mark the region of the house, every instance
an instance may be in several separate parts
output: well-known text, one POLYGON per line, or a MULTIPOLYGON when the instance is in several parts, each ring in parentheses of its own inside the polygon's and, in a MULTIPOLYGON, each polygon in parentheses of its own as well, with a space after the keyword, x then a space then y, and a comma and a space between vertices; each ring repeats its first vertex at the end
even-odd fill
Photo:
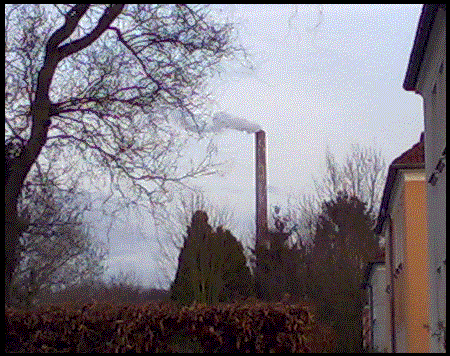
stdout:
POLYGON ((393 161, 390 166, 384 190, 375 232, 385 239, 385 261, 387 304, 386 312, 385 345, 381 351, 394 352, 429 352, 430 335, 424 324, 428 324, 429 314, 429 282, 428 269, 429 259, 427 246, 428 242, 426 188, 424 145, 424 136, 422 132, 420 141, 393 161))
POLYGON ((428 248, 429 258, 429 275, 431 295, 428 327, 432 336, 430 347, 430 352, 445 352, 446 304, 446 4, 425 4, 420 18, 403 86, 405 90, 415 92, 423 97, 424 105, 425 149, 425 168, 427 184, 427 193, 429 244, 428 248))
POLYGON ((388 349, 388 342, 385 335, 388 320, 386 311, 387 311, 388 300, 386 292, 386 271, 384 258, 384 254, 380 259, 369 262, 365 268, 363 286, 366 290, 368 303, 363 310, 363 348, 369 351, 374 350, 382 351, 388 349))

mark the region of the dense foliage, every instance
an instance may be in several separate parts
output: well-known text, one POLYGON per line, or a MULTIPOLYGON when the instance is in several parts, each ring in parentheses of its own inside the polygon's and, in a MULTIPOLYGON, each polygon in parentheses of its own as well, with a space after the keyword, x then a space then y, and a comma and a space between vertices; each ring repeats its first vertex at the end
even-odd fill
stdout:
POLYGON ((180 252, 178 267, 174 281, 171 287, 171 299, 189 305, 195 300, 196 302, 213 304, 219 302, 229 301, 238 296, 249 296, 252 288, 251 274, 247 265, 242 245, 230 232, 219 227, 215 232, 208 223, 208 215, 202 211, 196 211, 193 216, 191 224, 188 228, 183 247, 180 252))
POLYGON ((311 256, 314 263, 311 278, 314 282, 311 286, 311 297, 321 302, 317 305, 319 315, 323 320, 331 323, 338 332, 338 340, 337 344, 340 352, 350 352, 361 351, 362 319, 361 315, 365 300, 365 294, 361 287, 363 280, 363 271, 368 262, 376 257, 379 253, 378 238, 372 230, 373 221, 364 203, 354 196, 350 196, 344 192, 339 192, 336 198, 323 203, 322 211, 316 224, 316 232, 311 256))
POLYGON ((362 310, 365 300, 365 292, 361 289, 364 268, 368 262, 380 255, 378 239, 372 229, 374 221, 365 203, 353 195, 340 191, 335 197, 323 202, 320 211, 315 221, 313 239, 307 242, 299 240, 295 243, 287 244, 289 234, 283 231, 283 226, 279 226, 279 231, 269 232, 270 246, 255 246, 255 292, 258 298, 269 301, 280 301, 287 293, 295 301, 306 299, 317 307, 317 316, 321 322, 333 326, 338 336, 336 351, 347 352, 361 351, 362 319, 362 310))

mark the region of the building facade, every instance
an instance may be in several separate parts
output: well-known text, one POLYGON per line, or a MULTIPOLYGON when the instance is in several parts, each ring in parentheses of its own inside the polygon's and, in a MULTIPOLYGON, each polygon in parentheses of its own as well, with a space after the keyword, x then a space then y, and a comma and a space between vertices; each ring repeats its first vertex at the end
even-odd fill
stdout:
POLYGON ((428 352, 430 347, 430 334, 426 328, 429 318, 429 282, 428 267, 429 263, 428 246, 426 185, 424 157, 424 137, 422 133, 420 141, 410 149, 394 160, 390 166, 383 194, 377 225, 375 231, 386 240, 385 252, 386 290, 387 305, 386 309, 387 321, 383 338, 384 342, 382 351, 393 352, 428 352))
POLYGON ((414 43, 403 86, 405 90, 412 91, 422 96, 424 104, 425 150, 425 167, 428 214, 427 219, 429 235, 428 243, 430 291, 429 330, 431 337, 430 352, 445 352, 446 322, 446 4, 425 4, 420 18, 414 43))

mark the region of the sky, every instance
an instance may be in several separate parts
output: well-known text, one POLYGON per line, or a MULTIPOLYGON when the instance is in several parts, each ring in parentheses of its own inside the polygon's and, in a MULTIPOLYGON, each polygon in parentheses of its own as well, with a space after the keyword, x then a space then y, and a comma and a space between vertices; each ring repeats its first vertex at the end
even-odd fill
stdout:
MULTIPOLYGON (((210 82, 214 100, 210 104, 218 114, 217 118, 233 119, 237 126, 261 127, 266 132, 267 154, 268 206, 285 206, 288 193, 307 194, 313 191, 313 177, 320 178, 324 173, 326 148, 335 155, 338 163, 350 150, 353 143, 380 149, 387 164, 415 144, 424 128, 422 99, 419 95, 405 91, 402 87, 422 5, 264 5, 225 5, 216 8, 217 14, 236 22, 240 41, 249 54, 253 65, 252 70, 225 63, 225 73, 210 82)), ((210 129, 215 132, 214 141, 217 146, 219 160, 226 161, 224 176, 212 176, 199 179, 192 183, 204 191, 207 199, 217 206, 226 206, 235 216, 230 228, 236 236, 243 239, 254 228, 255 204, 254 171, 254 155, 255 135, 243 131, 230 129, 218 120, 210 129)), ((169 280, 161 273, 161 252, 155 235, 162 236, 162 229, 154 227, 150 219, 131 211, 122 221, 116 222, 110 234, 110 255, 107 261, 109 275, 133 270, 143 285, 168 287, 169 280)), ((169 278, 174 276, 176 270, 167 263, 165 268, 169 278)), ((197 147, 191 147, 194 155, 197 147)))

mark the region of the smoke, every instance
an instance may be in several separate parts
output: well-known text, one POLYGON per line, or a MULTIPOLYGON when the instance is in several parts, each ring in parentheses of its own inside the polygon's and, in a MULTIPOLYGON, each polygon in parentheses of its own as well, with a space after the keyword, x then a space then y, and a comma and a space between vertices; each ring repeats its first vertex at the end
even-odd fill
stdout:
POLYGON ((195 124, 191 118, 187 118, 179 112, 171 116, 185 129, 194 132, 202 132, 207 133, 212 132, 219 133, 227 129, 237 130, 249 133, 254 133, 262 129, 261 126, 248 120, 231 115, 225 112, 216 112, 213 116, 212 123, 207 123, 202 119, 196 117, 195 124))
POLYGON ((221 132, 225 129, 232 129, 242 131, 249 133, 254 133, 261 130, 261 126, 257 124, 241 118, 236 117, 224 112, 216 112, 213 117, 213 124, 210 131, 217 132, 221 132))

